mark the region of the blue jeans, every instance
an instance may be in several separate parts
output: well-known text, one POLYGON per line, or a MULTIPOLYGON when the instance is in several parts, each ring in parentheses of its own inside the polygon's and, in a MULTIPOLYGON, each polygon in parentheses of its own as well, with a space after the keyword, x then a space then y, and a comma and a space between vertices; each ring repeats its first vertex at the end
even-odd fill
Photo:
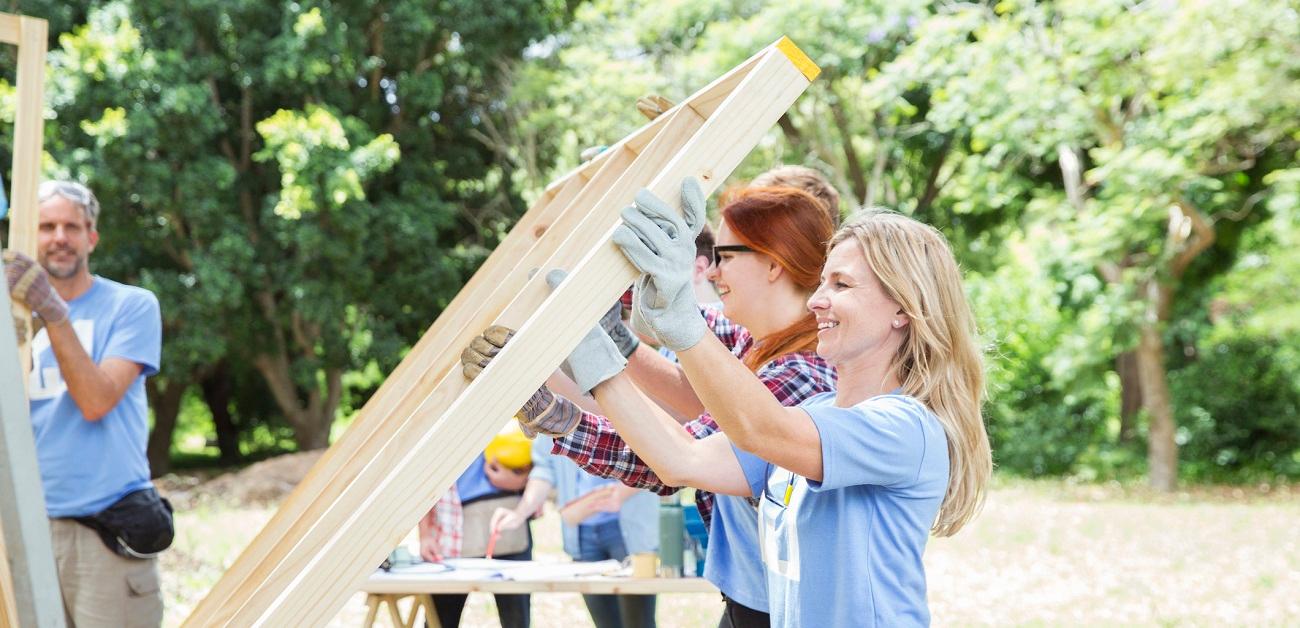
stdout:
MULTIPOLYGON (((530 596, 526 594, 494 594, 499 619, 503 628, 530 628, 530 596)), ((462 613, 467 601, 468 594, 436 594, 431 596, 441 626, 445 628, 454 628, 459 626, 462 613)), ((521 553, 494 557, 503 560, 517 560, 526 561, 532 559, 532 547, 521 553)))
MULTIPOLYGON (((655 624, 655 595, 582 595, 597 628, 653 628, 655 624)), ((579 554, 575 560, 582 562, 592 562, 610 559, 622 560, 628 555, 618 521, 614 520, 602 524, 579 526, 579 554)))

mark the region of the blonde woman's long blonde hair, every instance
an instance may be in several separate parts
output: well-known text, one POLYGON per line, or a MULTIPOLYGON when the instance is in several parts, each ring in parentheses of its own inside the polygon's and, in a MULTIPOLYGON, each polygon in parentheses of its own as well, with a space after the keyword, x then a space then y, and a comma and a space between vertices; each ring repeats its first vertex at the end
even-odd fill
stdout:
POLYGON ((992 469, 991 449, 981 413, 984 390, 984 371, 972 313, 962 286, 960 272, 945 237, 932 227, 892 211, 874 208, 863 210, 844 224, 830 240, 830 248, 854 238, 860 245, 869 266, 891 298, 898 303, 911 322, 903 328, 905 338, 889 365, 902 383, 902 390, 925 404, 940 419, 947 437, 950 463, 948 488, 932 531, 936 536, 951 536, 975 516, 982 505, 992 469))

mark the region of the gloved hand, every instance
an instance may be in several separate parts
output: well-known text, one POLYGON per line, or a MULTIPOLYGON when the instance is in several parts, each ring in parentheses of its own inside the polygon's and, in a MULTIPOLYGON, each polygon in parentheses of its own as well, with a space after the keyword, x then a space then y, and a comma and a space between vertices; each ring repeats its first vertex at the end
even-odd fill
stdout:
MULTIPOLYGON (((583 393, 589 394, 596 385, 618 374, 626 367, 627 361, 620 348, 605 330, 606 320, 612 316, 614 321, 621 327, 620 312, 622 305, 615 303, 614 307, 601 319, 600 324, 589 332, 572 351, 561 366, 561 370, 575 382, 583 393)), ((553 291, 568 274, 560 269, 553 269, 545 275, 548 285, 553 291)), ((623 332, 628 336, 627 330, 623 327, 623 332)))
POLYGON ((62 323, 68 319, 68 306, 49 282, 49 277, 45 269, 28 256, 12 250, 4 250, 3 257, 8 288, 12 299, 25 305, 33 312, 39 315, 46 324, 62 323))
MULTIPOLYGON (((544 384, 529 398, 514 417, 520 422, 523 433, 531 439, 540 434, 556 437, 565 436, 574 430, 581 416, 580 410, 568 400, 551 392, 544 384)), ((481 335, 473 339, 468 347, 461 354, 462 371, 469 380, 475 379, 513 336, 514 331, 502 326, 492 325, 481 335)))
POLYGON ((642 341, 623 323, 621 315, 623 308, 621 300, 613 305, 599 321, 600 326, 609 336, 624 357, 628 359, 635 351, 642 341))
POLYGON ((696 250, 694 241, 705 222, 705 199, 697 181, 690 176, 682 182, 682 209, 681 213, 646 190, 638 191, 633 205, 622 210, 623 223, 614 231, 613 240, 629 260, 643 273, 634 286, 633 323, 638 332, 653 334, 669 351, 683 351, 695 345, 708 330, 700 311, 692 287, 692 277, 696 250))

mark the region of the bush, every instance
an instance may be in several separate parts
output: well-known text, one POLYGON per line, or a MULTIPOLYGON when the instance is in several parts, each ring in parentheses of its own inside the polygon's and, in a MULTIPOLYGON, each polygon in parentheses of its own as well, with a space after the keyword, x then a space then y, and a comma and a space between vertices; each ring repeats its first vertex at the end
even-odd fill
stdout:
POLYGON ((1265 479, 1277 476, 1300 479, 1300 334, 1261 335, 1219 329, 1200 344, 1198 359, 1170 375, 1171 386, 1179 428, 1180 458, 1184 477, 1197 480, 1236 480, 1265 479))
POLYGON ((1107 377, 1109 352, 1090 313, 1061 305, 1072 292, 1071 282, 1046 278, 1030 265, 1006 264, 991 276, 968 276, 972 303, 989 348, 986 358, 989 398, 984 410, 995 462, 1000 470, 1028 476, 1060 475, 1075 472, 1081 458, 1107 440, 1108 418, 1116 414, 1115 386, 1107 377))

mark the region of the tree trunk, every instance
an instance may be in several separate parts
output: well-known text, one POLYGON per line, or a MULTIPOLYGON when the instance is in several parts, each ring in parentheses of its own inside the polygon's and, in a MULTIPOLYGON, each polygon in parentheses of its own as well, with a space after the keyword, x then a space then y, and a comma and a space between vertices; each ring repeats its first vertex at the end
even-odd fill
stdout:
POLYGON ((222 361, 208 374, 200 382, 203 397, 213 417, 216 438, 221 463, 232 463, 238 461, 242 456, 239 446, 238 431, 230 411, 230 402, 232 394, 232 384, 226 363, 222 361))
MULTIPOLYGON (((869 195, 867 179, 859 156, 853 144, 853 132, 846 113, 843 107, 843 101, 838 93, 833 93, 829 101, 829 108, 832 114, 832 120, 841 138, 845 161, 845 174, 848 178, 854 197, 854 205, 867 202, 869 195)), ((886 148, 882 142, 876 146, 876 151, 885 151, 886 148)))
POLYGON ((1161 491, 1172 491, 1177 487, 1178 457, 1173 409, 1168 386, 1161 326, 1159 320, 1147 320, 1141 327, 1141 339, 1136 354, 1136 359, 1142 391, 1143 407, 1149 417, 1148 444, 1148 470, 1150 486, 1161 491))
POLYGON ((147 455, 152 477, 158 477, 170 472, 170 449, 184 392, 188 386, 188 382, 170 381, 161 389, 156 382, 163 381, 156 378, 147 379, 146 387, 149 404, 154 412, 155 422, 147 442, 147 455))
POLYGON ((286 419, 294 431, 295 439, 301 451, 328 448, 330 428, 341 397, 341 369, 327 369, 326 374, 327 389, 325 395, 317 387, 307 390, 307 403, 301 403, 298 389, 293 380, 288 359, 282 354, 269 355, 263 354, 254 359, 255 366, 263 376, 286 419))
POLYGON ((1118 440, 1120 444, 1132 443, 1136 435, 1138 415, 1142 408, 1143 398, 1136 350, 1121 353, 1116 359, 1116 372, 1120 380, 1121 390, 1120 425, 1118 440))
POLYGON ((801 133, 795 125, 787 112, 778 119, 778 125, 790 146, 797 152, 801 151, 804 144, 804 139, 801 133))

